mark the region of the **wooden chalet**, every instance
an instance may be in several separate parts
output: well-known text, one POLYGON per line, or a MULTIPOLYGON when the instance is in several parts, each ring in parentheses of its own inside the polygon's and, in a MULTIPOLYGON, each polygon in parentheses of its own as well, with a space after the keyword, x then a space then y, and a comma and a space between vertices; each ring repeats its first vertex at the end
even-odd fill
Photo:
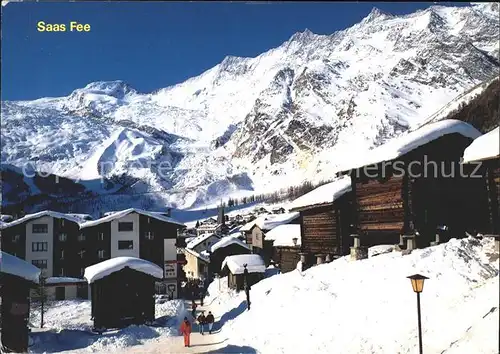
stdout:
POLYGON ((295 270, 298 262, 300 261, 301 245, 301 224, 286 224, 284 225, 280 225, 266 233, 266 240, 272 242, 272 246, 273 250, 272 259, 275 265, 277 265, 281 272, 284 273, 295 270))
POLYGON ((155 320, 155 281, 163 279, 163 269, 153 263, 142 259, 131 257, 116 257, 86 268, 84 276, 90 284, 91 290, 91 314, 94 321, 94 329, 98 331, 111 328, 121 328, 133 324, 144 324, 155 320))
POLYGON ((385 144, 364 154, 361 159, 353 162, 341 174, 350 173, 354 213, 352 232, 360 236, 361 244, 366 247, 381 244, 402 244, 406 238, 408 245, 420 247, 428 246, 435 238, 437 229, 445 226, 454 237, 460 237, 465 234, 466 220, 470 217, 470 213, 481 212, 473 210, 474 198, 480 198, 483 189, 482 180, 461 176, 460 169, 460 159, 466 147, 482 133, 467 123, 455 120, 445 120, 425 126, 392 140, 385 144))
POLYGON ((245 281, 244 276, 245 267, 248 271, 247 284, 251 286, 264 278, 266 267, 261 256, 254 254, 247 254, 243 255, 235 255, 227 257, 223 262, 221 268, 221 275, 228 275, 228 285, 229 287, 238 291, 244 290, 244 285, 245 281))
POLYGON ((250 254, 251 252, 250 247, 244 242, 233 236, 225 236, 216 243, 210 247, 210 252, 209 275, 210 279, 215 273, 220 273, 221 267, 223 262, 226 257, 242 254, 250 254))
MULTIPOLYGON (((486 184, 488 209, 485 218, 471 220, 470 230, 486 234, 500 235, 500 177, 500 127, 497 128, 475 139, 473 143, 464 150, 463 163, 470 166, 469 169, 475 169, 477 175, 481 175, 484 179, 486 184)), ((481 205, 476 206, 483 209, 481 205)))
POLYGON ((37 287, 41 271, 40 269, 28 263, 21 259, 1 251, 0 266, 0 287, 1 305, 0 309, 1 315, 1 331, 0 335, 1 343, 1 348, 0 352, 27 352, 29 332, 28 324, 30 307, 30 289, 37 287))
POLYGON ((332 260, 337 257, 345 255, 349 253, 349 248, 352 244, 352 240, 349 236, 351 233, 350 227, 353 217, 351 208, 352 204, 351 183, 349 177, 345 177, 338 180, 319 187, 295 200, 292 204, 290 210, 300 212, 301 238, 301 253, 303 254, 306 268, 316 263, 332 260))

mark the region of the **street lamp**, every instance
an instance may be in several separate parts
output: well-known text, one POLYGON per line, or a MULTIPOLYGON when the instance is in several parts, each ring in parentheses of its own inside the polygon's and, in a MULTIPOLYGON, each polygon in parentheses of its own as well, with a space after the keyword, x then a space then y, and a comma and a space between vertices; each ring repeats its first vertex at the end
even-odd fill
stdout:
POLYGON ((420 294, 423 290, 424 283, 425 279, 429 278, 419 274, 414 275, 406 277, 411 280, 411 282, 413 290, 417 295, 417 302, 418 324, 419 346, 419 353, 421 354, 423 353, 422 342, 421 319, 420 298, 420 294))
POLYGON ((247 264, 244 264, 244 270, 243 274, 244 282, 244 289, 246 294, 247 302, 247 310, 250 310, 250 287, 248 283, 248 275, 247 264))

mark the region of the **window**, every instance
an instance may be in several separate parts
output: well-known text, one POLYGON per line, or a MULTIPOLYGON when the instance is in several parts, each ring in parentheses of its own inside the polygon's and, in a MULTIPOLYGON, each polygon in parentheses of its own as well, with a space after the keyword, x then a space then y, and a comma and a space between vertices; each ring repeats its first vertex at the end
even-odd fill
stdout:
POLYGON ((84 274, 84 268, 81 268, 80 271, 81 276, 85 275, 84 274))
POLYGON ((78 253, 83 260, 84 256, 84 255, 86 251, 83 249, 79 252, 78 253))
POLYGON ((105 251, 103 250, 98 250, 98 258, 100 259, 104 259, 105 257, 105 251))
POLYGON ((47 260, 32 260, 32 264, 41 269, 46 269, 47 267, 47 260))
POLYGON ((32 242, 32 252, 47 252, 48 250, 48 242, 32 242))
POLYGON ((85 241, 85 234, 81 233, 83 234, 79 234, 78 237, 78 241, 83 242, 81 241, 85 241))
POLYGON ((64 250, 61 250, 61 254, 60 259, 63 260, 64 258, 64 250))
POLYGON ((59 235, 59 241, 63 242, 67 240, 67 235, 66 233, 62 233, 60 234, 59 235))
POLYGON ((35 233, 48 233, 48 224, 33 224, 32 227, 32 232, 35 233))
POLYGON ((145 235, 146 239, 151 240, 155 239, 154 238, 154 232, 151 231, 147 231, 146 233, 145 231, 145 235))
POLYGON ((64 219, 60 219, 60 226, 64 227, 65 223, 65 220, 64 219))
POLYGON ((133 222, 119 222, 118 225, 118 231, 121 232, 133 231, 133 222))
POLYGON ((98 240, 100 241, 104 241, 104 234, 103 232, 99 232, 98 236, 98 240))
POLYGON ((149 216, 147 219, 148 224, 152 223, 151 222, 151 218, 149 216))
POLYGON ((118 249, 133 249, 133 242, 132 240, 129 240, 125 241, 118 241, 118 249))
POLYGON ((63 277, 64 275, 64 268, 60 268, 59 275, 59 276, 63 277))
POLYGON ((12 242, 15 243, 19 242, 20 238, 20 235, 14 235, 12 238, 12 242))

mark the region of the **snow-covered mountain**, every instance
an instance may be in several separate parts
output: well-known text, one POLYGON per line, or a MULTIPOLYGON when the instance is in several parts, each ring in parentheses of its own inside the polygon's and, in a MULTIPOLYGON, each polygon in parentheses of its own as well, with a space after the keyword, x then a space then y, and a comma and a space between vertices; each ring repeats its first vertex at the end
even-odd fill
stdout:
POLYGON ((228 57, 211 69, 182 83, 147 94, 140 93, 122 81, 91 83, 65 97, 2 103, 2 163, 22 167, 31 162, 32 168, 79 180, 89 189, 101 194, 104 185, 96 182, 101 178, 119 178, 127 193, 158 192, 160 203, 187 208, 212 202, 224 195, 244 194, 251 191, 265 192, 308 179, 317 180, 331 177, 338 163, 418 125, 458 95, 499 73, 499 4, 484 3, 463 7, 436 6, 404 16, 394 16, 375 9, 358 24, 330 35, 317 35, 308 30, 295 34, 285 43, 254 58, 228 57))

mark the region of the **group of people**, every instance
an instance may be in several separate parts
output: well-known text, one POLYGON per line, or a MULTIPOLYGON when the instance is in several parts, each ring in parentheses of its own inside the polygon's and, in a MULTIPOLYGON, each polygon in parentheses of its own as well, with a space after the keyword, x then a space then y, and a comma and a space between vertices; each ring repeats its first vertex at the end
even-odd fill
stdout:
POLYGON ((192 300, 196 299, 200 299, 200 302, 203 307, 203 299, 205 295, 207 286, 206 282, 198 279, 188 279, 183 286, 183 290, 186 297, 192 299, 192 300))
MULTIPOLYGON (((207 316, 204 315, 204 311, 201 311, 200 315, 196 319, 196 304, 193 300, 192 314, 193 318, 197 320, 199 325, 200 334, 204 335, 205 325, 208 325, 209 334, 212 334, 213 327, 214 321, 214 317, 210 310, 207 316)), ((186 316, 180 327, 180 331, 184 338, 184 347, 190 347, 190 335, 192 331, 192 326, 190 322, 186 316)))

